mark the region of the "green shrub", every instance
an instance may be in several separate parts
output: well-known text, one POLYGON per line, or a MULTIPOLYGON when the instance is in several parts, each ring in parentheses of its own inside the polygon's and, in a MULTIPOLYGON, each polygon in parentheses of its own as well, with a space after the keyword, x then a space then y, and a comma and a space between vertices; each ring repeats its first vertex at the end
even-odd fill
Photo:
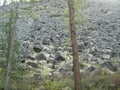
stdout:
POLYGON ((46 80, 44 84, 45 90, 62 90, 60 89, 64 86, 63 85, 62 81, 56 81, 46 80))
POLYGON ((84 90, 119 90, 120 86, 120 75, 116 73, 115 74, 107 75, 103 76, 105 75, 99 75, 91 78, 83 79, 83 85, 82 83, 84 90))

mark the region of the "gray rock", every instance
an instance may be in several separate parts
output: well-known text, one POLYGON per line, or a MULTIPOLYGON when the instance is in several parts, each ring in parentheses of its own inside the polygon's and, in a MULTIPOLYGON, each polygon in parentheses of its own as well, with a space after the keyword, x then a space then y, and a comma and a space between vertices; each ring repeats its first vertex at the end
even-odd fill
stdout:
POLYGON ((42 51, 42 47, 37 45, 34 45, 33 47, 33 51, 37 52, 35 53, 40 53, 42 51))
POLYGON ((65 61, 66 60, 65 57, 60 54, 56 55, 56 56, 55 60, 60 61, 65 61))
POLYGON ((99 75, 100 75, 102 70, 99 68, 96 69, 96 70, 90 73, 90 76, 93 77, 99 75))
POLYGON ((113 58, 118 56, 118 53, 113 51, 111 53, 111 57, 113 58))
POLYGON ((108 54, 104 54, 100 57, 104 60, 109 60, 111 56, 108 54))
POLYGON ((99 53, 101 53, 97 51, 99 50, 93 50, 89 52, 91 54, 96 57, 99 57, 99 53))
POLYGON ((82 77, 88 77, 90 72, 88 72, 85 70, 80 70, 80 73, 82 77))
POLYGON ((38 83, 44 80, 40 74, 36 73, 33 75, 33 78, 36 80, 34 81, 38 83))
POLYGON ((80 63, 80 69, 86 68, 84 67, 86 66, 82 63, 80 63))
POLYGON ((28 55, 24 58, 31 60, 35 61, 34 60, 36 59, 31 55, 28 55))
POLYGON ((56 71, 54 72, 53 73, 53 77, 56 78, 60 79, 64 77, 63 76, 60 72, 56 71))
POLYGON ((22 18, 22 17, 18 19, 16 23, 17 32, 17 36, 20 40, 24 40, 23 39, 27 34, 29 32, 33 30, 32 26, 33 20, 34 19, 30 19, 22 18), (21 24, 21 22, 22 22, 22 23, 21 24))
POLYGON ((89 66, 88 68, 87 66, 87 71, 91 72, 95 70, 95 67, 93 66, 89 66))
POLYGON ((34 68, 38 68, 38 65, 36 63, 32 62, 27 62, 27 65, 32 66, 34 68))
POLYGON ((72 62, 68 63, 70 62, 66 62, 66 64, 64 66, 65 69, 69 71, 72 71, 73 69, 73 63, 72 62))
POLYGON ((64 68, 60 68, 59 71, 60 73, 65 74, 69 71, 70 70, 68 70, 64 68))
POLYGON ((38 61, 43 60, 47 60, 49 56, 49 54, 44 53, 46 52, 43 52, 39 53, 37 56, 36 54, 36 58, 38 61))
POLYGON ((101 63, 101 67, 105 67, 112 71, 117 71, 117 69, 111 61, 104 61, 101 63))
POLYGON ((80 44, 79 46, 78 44, 78 52, 82 52, 85 48, 84 44, 80 44))
POLYGON ((45 45, 50 45, 51 43, 50 39, 46 39, 46 38, 42 40, 42 44, 45 45))

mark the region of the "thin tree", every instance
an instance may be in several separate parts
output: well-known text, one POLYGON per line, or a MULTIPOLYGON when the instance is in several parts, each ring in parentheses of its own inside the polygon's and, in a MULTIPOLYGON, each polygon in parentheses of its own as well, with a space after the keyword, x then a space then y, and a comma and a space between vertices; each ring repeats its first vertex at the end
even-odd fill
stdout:
POLYGON ((6 2, 8 1, 4 0, 3 5, 6 5, 6 2))
POLYGON ((75 90, 82 90, 81 80, 80 75, 80 67, 78 59, 78 55, 77 44, 76 34, 75 21, 75 15, 74 8, 73 4, 74 0, 68 0, 69 11, 69 15, 70 27, 71 34, 72 48, 73 62, 73 66, 74 76, 75 90))
POLYGON ((12 64, 14 53, 14 42, 16 29, 15 24, 17 19, 18 13, 18 4, 15 12, 15 14, 11 8, 10 15, 9 24, 9 28, 10 32, 9 30, 9 36, 8 49, 8 53, 7 58, 6 58, 8 62, 7 67, 6 75, 5 86, 5 90, 10 90, 10 84, 11 74, 12 68, 12 64))

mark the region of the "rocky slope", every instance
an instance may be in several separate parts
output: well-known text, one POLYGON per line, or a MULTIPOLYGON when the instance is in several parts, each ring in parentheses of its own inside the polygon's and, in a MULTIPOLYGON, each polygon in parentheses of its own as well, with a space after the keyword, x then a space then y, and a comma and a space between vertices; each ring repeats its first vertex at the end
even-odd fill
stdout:
MULTIPOLYGON (((30 69, 31 71, 27 74, 31 77, 37 78, 41 80, 46 77, 62 78, 65 75, 71 75, 73 74, 72 69, 72 61, 70 39, 70 33, 67 27, 66 26, 66 21, 63 19, 67 16, 63 13, 67 6, 67 2, 64 0, 46 0, 41 2, 32 4, 28 3, 20 3, 19 12, 19 18, 18 18, 16 23, 17 31, 17 37, 20 42, 21 42, 22 46, 22 52, 20 61, 22 62, 22 66, 26 69, 30 69)), ((101 0, 86 0, 84 14, 86 21, 85 23, 81 25, 82 24, 77 23, 77 28, 78 48, 80 60, 80 66, 82 75, 84 75, 89 72, 90 72, 91 77, 92 76, 99 74, 102 70, 109 74, 114 72, 119 71, 120 65, 120 10, 120 1, 118 0, 105 0, 107 1, 101 0)), ((10 7, 14 9, 16 5, 15 4, 11 4, 9 5, 2 8, 0 8, 0 30, 2 30, 2 25, 6 23, 8 20, 10 7)), ((1 33, 2 37, 3 33, 1 33)))

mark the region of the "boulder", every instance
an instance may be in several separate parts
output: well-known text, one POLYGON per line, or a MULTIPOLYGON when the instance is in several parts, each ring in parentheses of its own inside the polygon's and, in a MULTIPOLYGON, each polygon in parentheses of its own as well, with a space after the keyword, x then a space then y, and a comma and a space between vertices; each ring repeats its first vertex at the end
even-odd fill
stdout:
POLYGON ((89 74, 91 75, 89 76, 93 77, 101 74, 101 68, 98 68, 89 74))
POLYGON ((65 61, 66 59, 63 55, 59 54, 57 54, 55 60, 60 61, 65 61))
POLYGON ((43 52, 39 53, 37 56, 36 54, 36 58, 38 61, 43 60, 47 60, 49 56, 49 54, 44 53, 46 52, 43 52))
POLYGON ((53 73, 53 77, 58 79, 62 79, 63 77, 63 76, 60 72, 56 71, 54 72, 53 73))
POLYGON ((95 70, 95 67, 93 66, 88 66, 87 69, 87 71, 91 72, 95 70))
MULTIPOLYGON (((24 58, 31 60, 35 61, 34 60, 36 59, 31 55, 28 55, 24 58)), ((23 62, 24 62, 24 61, 23 60, 23 62)))
POLYGON ((56 58, 56 60, 61 61, 65 61, 65 58, 61 55, 57 55, 56 58))
POLYGON ((37 53, 40 53, 42 51, 42 47, 37 45, 34 45, 33 47, 33 51, 37 53))
POLYGON ((91 50, 89 53, 94 56, 97 57, 99 57, 99 52, 96 50, 91 50))
POLYGON ((42 40, 42 44, 45 45, 50 45, 51 43, 50 39, 46 39, 46 38, 42 40))
POLYGON ((107 68, 112 71, 117 71, 117 69, 113 63, 114 62, 108 61, 104 61, 101 63, 101 67, 103 67, 107 68))
POLYGON ((82 52, 85 48, 84 44, 80 44, 79 46, 78 44, 78 52, 82 52))
POLYGON ((33 77, 35 80, 35 82, 39 82, 38 83, 44 80, 40 74, 36 73, 33 75, 33 77))
POLYGON ((111 54, 104 54, 100 57, 104 60, 109 60, 111 56, 109 55, 111 54))
POLYGON ((80 63, 80 69, 86 68, 84 67, 86 66, 82 63, 80 63))
POLYGON ((59 71, 60 73, 65 74, 69 71, 70 70, 68 70, 64 68, 60 68, 59 71))
POLYGON ((113 51, 111 53, 111 57, 113 58, 118 56, 118 53, 113 51))
POLYGON ((38 68, 38 65, 36 63, 32 62, 27 62, 27 65, 32 66, 34 68, 38 68))

